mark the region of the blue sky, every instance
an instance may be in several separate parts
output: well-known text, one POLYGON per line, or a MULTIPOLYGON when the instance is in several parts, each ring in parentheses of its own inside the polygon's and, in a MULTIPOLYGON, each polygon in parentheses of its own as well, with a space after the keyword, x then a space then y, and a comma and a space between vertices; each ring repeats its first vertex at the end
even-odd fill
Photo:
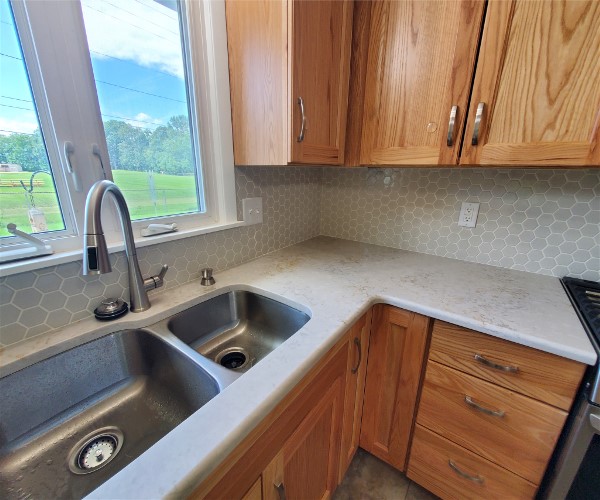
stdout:
MULTIPOLYGON (((97 89, 104 120, 122 119, 136 126, 152 129, 167 122, 171 116, 187 113, 180 39, 177 12, 152 0, 82 0, 82 6, 97 89)), ((37 126, 34 112, 19 108, 32 108, 31 97, 15 33, 11 26, 12 22, 7 0, 0 0, 0 54, 0 71, 2 75, 0 83, 0 130, 31 133, 37 126)))

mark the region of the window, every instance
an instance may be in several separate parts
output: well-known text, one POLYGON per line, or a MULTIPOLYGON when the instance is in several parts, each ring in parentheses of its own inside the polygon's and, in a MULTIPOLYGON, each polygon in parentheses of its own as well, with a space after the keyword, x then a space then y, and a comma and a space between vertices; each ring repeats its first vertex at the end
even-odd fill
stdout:
POLYGON ((153 217, 205 211, 201 171, 195 167, 194 143, 186 88, 194 88, 186 83, 187 79, 177 1, 159 2, 151 0, 123 0, 107 1, 83 0, 82 4, 88 43, 114 181, 124 193, 133 220, 153 217))
POLYGON ((0 237, 4 240, 11 239, 12 235, 7 228, 8 223, 16 224, 19 230, 31 234, 49 232, 58 232, 66 229, 53 174, 29 80, 13 16, 7 0, 1 0, 0 5, 0 68, 3 76, 0 80, 0 237))
MULTIPOLYGON (((104 178, 112 180, 123 190, 137 234, 151 222, 175 223, 184 231, 233 222, 236 218, 230 121, 224 2, 187 2, 172 0, 77 0, 18 1, 0 0, 2 28, 0 107, 0 249, 28 245, 7 233, 6 225, 10 222, 50 243, 56 251, 81 249, 85 196, 94 182, 104 178)), ((121 242, 120 228, 109 203, 103 218, 109 242, 121 242)))

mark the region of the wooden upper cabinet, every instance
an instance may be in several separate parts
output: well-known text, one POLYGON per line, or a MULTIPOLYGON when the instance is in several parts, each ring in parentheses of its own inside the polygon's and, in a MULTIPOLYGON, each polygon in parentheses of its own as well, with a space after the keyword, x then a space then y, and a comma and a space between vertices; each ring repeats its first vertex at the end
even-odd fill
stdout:
MULTIPOLYGON (((366 70, 360 77, 365 78, 360 165, 392 165, 453 164, 457 163, 484 9, 484 1, 470 0, 435 2, 419 0, 371 2, 366 70), (457 107, 454 128, 448 140, 450 116, 453 106, 457 107)), ((360 68, 360 62, 353 61, 353 67, 360 68)))
POLYGON ((600 3, 596 0, 489 0, 488 8, 470 106, 469 117, 460 164, 518 165, 537 166, 571 166, 600 165, 600 21, 600 3), (472 145, 477 109, 481 102, 483 108, 477 145, 472 145))
POLYGON ((343 163, 346 129, 353 5, 352 1, 316 1, 296 0, 290 2, 292 24, 290 34, 291 72, 290 76, 292 113, 291 163, 327 164, 337 165, 343 163), (304 116, 304 128, 302 137, 303 121, 304 116))
POLYGON ((257 1, 225 0, 226 14, 234 154, 235 165, 260 165, 285 164, 288 160, 288 150, 287 61, 287 2, 281 1, 255 0, 257 1))
POLYGON ((344 157, 353 6, 353 1, 255 0, 226 0, 226 10, 234 152, 235 165, 284 165, 289 163, 324 164, 342 164, 344 157), (300 97, 304 111, 304 125, 302 134, 302 117, 300 97))

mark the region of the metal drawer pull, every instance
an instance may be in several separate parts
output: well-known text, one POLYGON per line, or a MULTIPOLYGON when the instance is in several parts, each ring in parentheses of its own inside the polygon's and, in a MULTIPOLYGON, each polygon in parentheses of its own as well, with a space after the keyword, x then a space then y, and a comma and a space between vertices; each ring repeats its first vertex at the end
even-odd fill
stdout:
POLYGON ((357 373, 361 363, 362 357, 362 352, 361 343, 358 337, 354 337, 354 344, 356 345, 358 352, 358 360, 357 365, 353 368, 351 370, 352 373, 355 374, 357 373))
POLYGON ((479 411, 485 414, 496 417, 501 418, 505 416, 505 411, 501 410, 494 410, 486 408, 477 403, 469 396, 466 394, 464 399, 465 403, 479 411))
POLYGON ((453 105, 450 112, 447 139, 447 146, 452 148, 454 141, 454 132, 456 119, 458 108, 459 106, 453 105))
POLYGON ((300 108, 301 116, 301 125, 300 132, 297 138, 297 142, 303 142, 305 135, 306 118, 305 113, 304 105, 302 97, 298 97, 298 98, 297 102, 300 108))
POLYGON ((275 485, 276 490, 277 489, 279 497, 280 500, 286 500, 285 486, 284 486, 283 482, 280 483, 275 485))
POLYGON ((480 130, 484 109, 485 102, 480 102, 477 107, 475 121, 472 142, 473 147, 478 145, 480 130))
POLYGON ((449 459, 448 464, 452 470, 454 470, 458 475, 471 481, 479 484, 483 484, 484 482, 484 478, 479 475, 474 476, 463 471, 452 461, 454 460, 449 459))
POLYGON ((518 366, 505 365, 501 365, 493 362, 489 360, 481 354, 476 353, 473 358, 478 362, 490 368, 505 372, 512 373, 518 373, 519 371, 518 366))

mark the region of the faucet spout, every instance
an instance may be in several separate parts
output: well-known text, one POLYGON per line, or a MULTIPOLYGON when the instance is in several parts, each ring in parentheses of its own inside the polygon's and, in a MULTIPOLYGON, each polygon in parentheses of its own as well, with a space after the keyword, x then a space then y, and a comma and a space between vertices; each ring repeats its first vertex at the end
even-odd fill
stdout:
POLYGON ((101 207, 106 194, 110 193, 116 202, 124 240, 128 268, 130 297, 130 311, 135 312, 141 312, 149 309, 151 305, 148 296, 146 286, 139 267, 134 240, 129 211, 124 197, 120 189, 113 182, 106 180, 97 181, 91 188, 86 199, 84 226, 83 274, 104 274, 112 271, 107 247, 101 221, 101 207))

